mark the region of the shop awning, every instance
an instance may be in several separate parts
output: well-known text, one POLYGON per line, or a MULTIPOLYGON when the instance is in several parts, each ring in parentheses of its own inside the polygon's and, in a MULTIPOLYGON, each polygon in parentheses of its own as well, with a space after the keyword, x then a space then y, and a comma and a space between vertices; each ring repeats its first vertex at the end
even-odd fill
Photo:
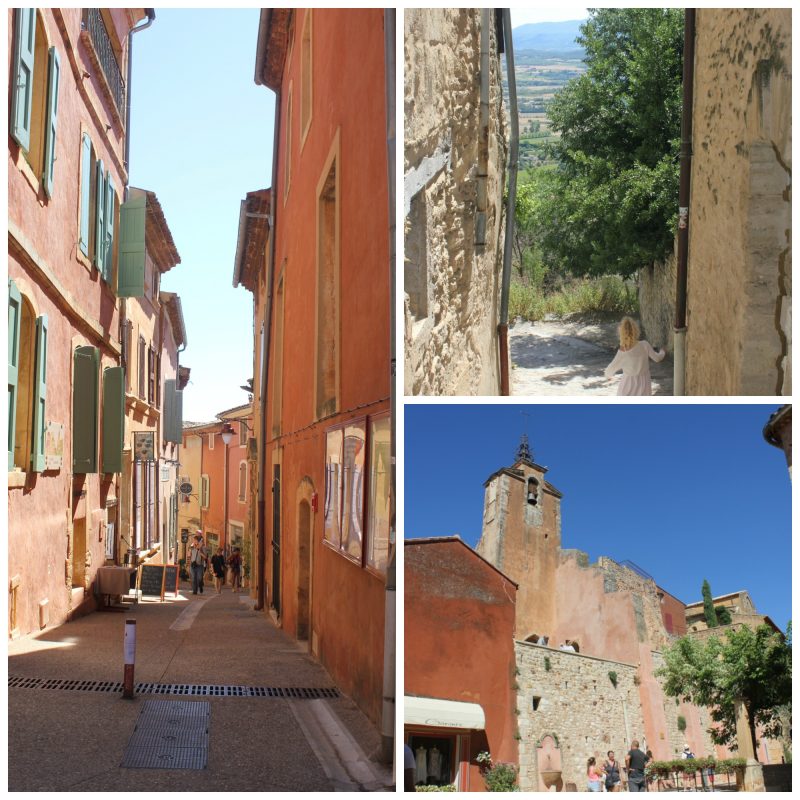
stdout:
POLYGON ((483 730, 485 726, 485 716, 482 707, 477 704, 449 700, 412 696, 404 696, 404 724, 409 725, 421 725, 437 727, 457 728, 471 730, 483 730))

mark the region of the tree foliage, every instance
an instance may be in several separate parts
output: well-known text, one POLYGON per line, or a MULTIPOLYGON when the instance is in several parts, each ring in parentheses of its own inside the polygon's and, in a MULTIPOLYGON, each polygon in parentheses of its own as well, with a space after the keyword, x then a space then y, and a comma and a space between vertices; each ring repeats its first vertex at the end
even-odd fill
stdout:
POLYGON ((524 201, 526 219, 550 266, 582 275, 617 274, 628 275, 671 251, 677 211, 682 67, 682 10, 642 8, 636 9, 592 9, 579 39, 586 51, 587 71, 557 92, 548 110, 553 129, 561 135, 552 152, 558 163, 556 170, 533 170, 530 174, 534 201, 524 201))
POLYGON ((719 623, 716 610, 714 606, 709 582, 704 579, 702 586, 702 591, 704 614, 707 624, 709 628, 717 627, 719 623))
POLYGON ((732 618, 729 611, 727 607, 723 606, 715 608, 716 615, 719 625, 730 625, 732 622, 732 618))
POLYGON ((710 709, 716 727, 711 733, 717 743, 728 744, 736 742, 735 701, 741 698, 749 714, 751 735, 755 743, 755 726, 762 726, 766 737, 778 737, 782 731, 781 717, 791 702, 791 648, 784 637, 766 624, 754 629, 744 626, 737 630, 728 630, 724 636, 715 636, 703 641, 689 635, 680 639, 664 651, 665 666, 655 673, 663 679, 665 694, 710 709))

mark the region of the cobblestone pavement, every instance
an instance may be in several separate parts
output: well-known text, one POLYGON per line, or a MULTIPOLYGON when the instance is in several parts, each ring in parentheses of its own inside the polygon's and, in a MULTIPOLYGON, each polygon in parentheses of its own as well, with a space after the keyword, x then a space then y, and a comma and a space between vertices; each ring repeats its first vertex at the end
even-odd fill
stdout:
MULTIPOLYGON (((509 331, 512 367, 511 378, 511 394, 515 396, 566 395, 615 395, 621 373, 608 381, 602 372, 613 358, 618 347, 617 322, 588 323, 579 321, 545 320, 534 323, 518 321, 509 331)), ((661 363, 650 363, 653 395, 667 396, 673 393, 673 359, 669 354, 661 363)))
POLYGON ((225 590, 221 595, 207 592, 201 596, 185 592, 164 602, 148 599, 122 613, 95 613, 54 629, 9 643, 9 791, 390 791, 392 769, 376 762, 381 736, 347 696, 306 699, 288 697, 207 696, 193 697, 140 693, 130 701, 113 691, 15 686, 14 678, 123 682, 123 637, 126 618, 136 619, 136 683, 320 689, 335 688, 329 676, 299 645, 252 608, 251 598, 225 590), (211 704, 206 769, 123 768, 119 767, 145 701, 154 699, 179 703, 203 701, 211 704))

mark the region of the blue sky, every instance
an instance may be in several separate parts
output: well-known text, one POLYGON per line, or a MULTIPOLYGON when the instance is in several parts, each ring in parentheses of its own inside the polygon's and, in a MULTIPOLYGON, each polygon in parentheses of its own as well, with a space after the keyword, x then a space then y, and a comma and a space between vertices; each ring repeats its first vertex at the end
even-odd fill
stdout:
POLYGON ((782 629, 791 617, 791 484, 783 452, 765 443, 761 431, 776 405, 550 405, 405 405, 405 538, 458 534, 473 547, 480 537, 484 482, 496 469, 513 464, 521 434, 527 430, 536 463, 550 468, 546 479, 562 492, 562 546, 587 551, 593 561, 601 555, 631 560, 651 574, 658 584, 686 603, 701 599, 701 582, 707 578, 715 595, 747 589, 760 612, 769 615, 782 629))
POLYGON ((211 420, 220 411, 247 402, 247 394, 239 388, 252 374, 253 331, 252 324, 252 296, 245 289, 232 287, 240 202, 248 191, 269 187, 271 181, 274 93, 253 83, 259 10, 157 9, 153 26, 134 35, 133 56, 130 184, 156 192, 183 262, 165 276, 161 289, 180 294, 189 342, 180 362, 191 368, 191 379, 184 396, 184 420, 211 420))

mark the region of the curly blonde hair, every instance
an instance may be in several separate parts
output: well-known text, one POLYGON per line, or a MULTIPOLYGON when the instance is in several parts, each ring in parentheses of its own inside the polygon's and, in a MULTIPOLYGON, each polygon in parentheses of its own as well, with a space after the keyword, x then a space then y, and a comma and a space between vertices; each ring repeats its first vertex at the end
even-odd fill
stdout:
POLYGON ((620 346, 623 351, 629 350, 638 342, 640 334, 640 329, 636 322, 631 317, 624 317, 619 326, 619 332, 620 346))

